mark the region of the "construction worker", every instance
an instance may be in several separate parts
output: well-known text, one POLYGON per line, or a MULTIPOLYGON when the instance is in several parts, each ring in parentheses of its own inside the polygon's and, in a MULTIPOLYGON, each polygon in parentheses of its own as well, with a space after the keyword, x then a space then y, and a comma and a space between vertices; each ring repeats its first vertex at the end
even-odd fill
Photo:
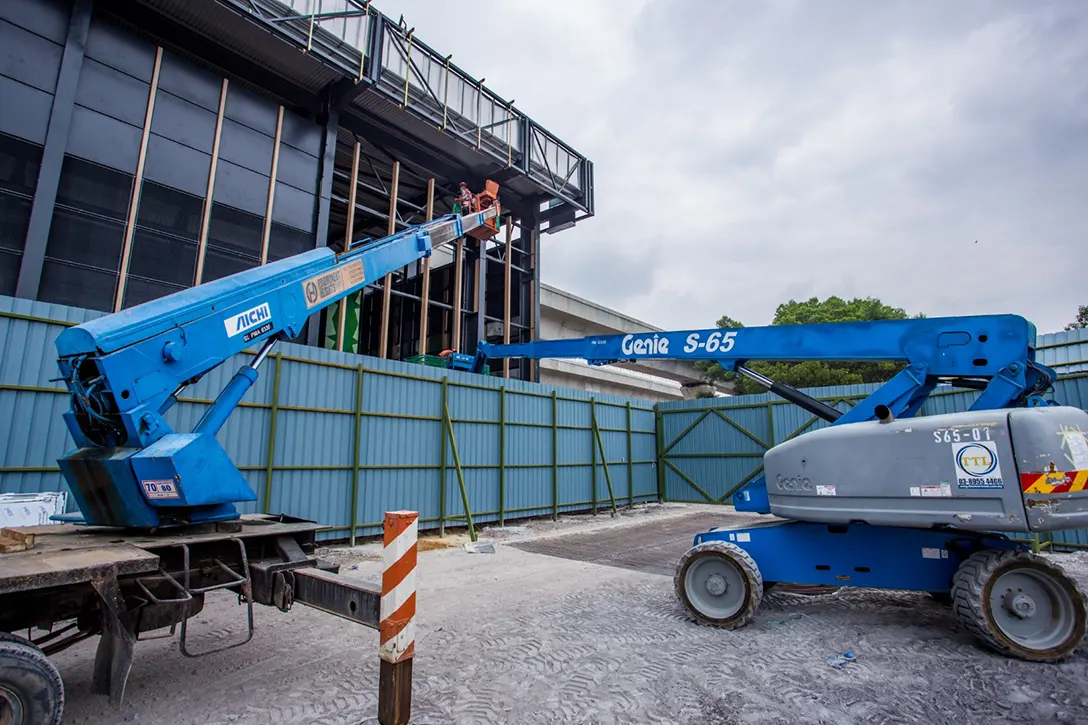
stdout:
POLYGON ((476 212, 475 205, 475 198, 469 189, 466 182, 462 181, 460 184, 460 190, 458 200, 463 214, 476 212))

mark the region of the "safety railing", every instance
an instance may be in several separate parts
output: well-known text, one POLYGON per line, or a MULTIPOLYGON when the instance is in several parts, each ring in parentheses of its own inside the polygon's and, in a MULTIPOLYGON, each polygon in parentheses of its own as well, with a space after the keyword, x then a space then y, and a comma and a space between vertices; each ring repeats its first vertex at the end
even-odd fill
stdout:
POLYGON ((295 47, 326 60, 361 82, 370 83, 393 102, 508 167, 516 168, 557 197, 592 212, 591 168, 586 158, 523 114, 514 105, 486 87, 484 78, 477 80, 453 63, 451 55, 442 55, 415 36, 413 28, 386 18, 369 0, 221 0, 249 13, 284 35, 295 47))
POLYGON ((367 61, 370 55, 371 37, 380 30, 381 14, 370 6, 369 0, 222 0, 289 39, 292 44, 303 52, 315 55, 350 76, 361 79, 368 75, 369 69, 367 61))
POLYGON ((525 117, 514 108, 512 101, 505 101, 484 86, 482 78, 478 82, 451 62, 452 56, 442 56, 415 37, 411 30, 387 22, 384 29, 382 52, 382 69, 379 85, 398 104, 419 113, 442 130, 487 153, 508 166, 521 166, 522 154, 521 127, 525 117))
POLYGON ((559 140, 536 125, 530 122, 529 139, 531 149, 530 154, 529 176, 535 180, 556 190, 557 194, 561 196, 584 190, 583 171, 585 159, 559 140))

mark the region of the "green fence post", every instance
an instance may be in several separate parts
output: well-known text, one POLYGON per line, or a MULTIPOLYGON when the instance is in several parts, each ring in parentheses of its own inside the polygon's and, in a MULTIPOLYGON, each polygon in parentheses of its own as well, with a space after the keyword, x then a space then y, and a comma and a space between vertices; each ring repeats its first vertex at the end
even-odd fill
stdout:
POLYGON ((553 501, 553 521, 558 521, 559 490, 558 487, 558 433, 557 410, 557 391, 553 389, 552 394, 552 475, 553 501))
POLYGON ((658 490, 659 501, 666 502, 665 475, 665 461, 664 442, 663 415, 660 409, 660 404, 654 404, 657 456, 657 468, 658 490))
POLYGON ((769 443, 772 447, 775 443, 775 431, 774 422, 773 405, 769 400, 767 403, 767 413, 769 429, 769 443))
POLYGON ((447 446, 446 431, 447 419, 446 415, 448 395, 448 377, 444 376, 442 380, 442 409, 440 429, 441 443, 440 481, 439 492, 439 537, 444 536, 446 515, 446 494, 447 446))
POLYGON ((591 424, 590 428, 591 448, 591 479, 592 491, 593 513, 594 516, 598 515, 597 494, 597 462, 595 440, 595 427, 596 423, 595 410, 595 398, 591 398, 591 424))
MULTIPOLYGON (((608 489, 611 506, 611 516, 615 517, 617 511, 612 483, 602 436, 600 430, 596 417, 595 406, 592 410, 592 432, 596 442, 600 449, 601 459, 608 489)), ((596 487, 593 489, 596 495, 596 487)))
POLYGON ((357 368, 354 425, 352 476, 352 489, 350 519, 350 545, 355 546, 358 516, 357 512, 359 485, 360 450, 361 446, 360 440, 361 434, 364 367, 361 362, 357 368))
POLYGON ((632 414, 631 403, 628 399, 626 404, 627 440, 627 452, 629 499, 629 506, 633 506, 634 501, 633 486, 633 453, 632 414))
POLYGON ((268 439, 268 452, 265 471, 266 477, 263 506, 263 513, 270 514, 276 430, 278 411, 278 403, 282 357, 281 352, 276 352, 273 379, 272 400, 270 412, 270 421, 268 439))
POLYGON ((506 390, 505 385, 500 387, 500 413, 499 428, 500 432, 499 445, 499 527, 505 526, 505 446, 506 416, 505 412, 506 402, 506 390))
POLYGON ((473 524, 470 506, 462 468, 457 448, 453 427, 452 418, 449 413, 448 406, 444 410, 445 425, 449 436, 451 450, 454 460, 455 467, 458 478, 460 490, 470 535, 471 541, 475 542, 477 538, 473 524))

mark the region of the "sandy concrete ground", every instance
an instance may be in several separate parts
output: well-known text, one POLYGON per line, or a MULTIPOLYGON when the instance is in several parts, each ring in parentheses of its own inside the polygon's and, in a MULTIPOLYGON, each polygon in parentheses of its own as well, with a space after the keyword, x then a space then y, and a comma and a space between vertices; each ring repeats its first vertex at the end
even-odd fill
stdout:
MULTIPOLYGON (((935 724, 1088 723, 1088 650, 1060 665, 1034 665, 982 652, 954 621, 949 608, 917 594, 848 590, 814 597, 768 592, 755 622, 740 632, 723 632, 689 623, 675 599, 669 577, 529 553, 504 545, 500 535, 494 554, 469 554, 462 548, 435 548, 421 555, 419 574, 420 609, 414 686, 414 723, 699 723, 760 724, 783 723, 930 723, 935 724), (852 649, 858 660, 841 670, 828 666, 827 656, 852 649)), ((68 687, 67 723, 376 723, 377 633, 300 606, 288 614, 258 606, 254 639, 243 647, 197 659, 182 658, 175 640, 139 642, 125 705, 118 711, 88 691, 95 642, 84 643, 55 657, 68 687)), ((244 633, 244 611, 231 596, 215 597, 192 625, 193 649, 236 639, 244 633)), ((606 515, 534 524, 499 534, 522 538, 685 515, 691 507, 651 505, 612 520, 606 515)), ((338 551, 345 573, 377 581, 380 567, 375 546, 338 551)), ((1088 586, 1088 554, 1055 557, 1088 586)))

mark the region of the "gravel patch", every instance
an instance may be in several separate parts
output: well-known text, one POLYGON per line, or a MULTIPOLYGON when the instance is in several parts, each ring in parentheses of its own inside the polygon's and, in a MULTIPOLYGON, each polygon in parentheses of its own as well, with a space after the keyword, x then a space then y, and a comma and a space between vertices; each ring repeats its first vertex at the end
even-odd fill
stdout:
MULTIPOLYGON (((674 596, 671 577, 522 551, 508 542, 685 516, 700 506, 642 506, 614 520, 606 514, 517 523, 517 529, 480 535, 495 546, 495 554, 468 553, 453 532, 447 544, 421 553, 418 575, 420 606, 414 674, 414 723, 434 725, 452 723, 651 723, 757 725, 785 723, 929 723, 933 724, 1088 723, 1088 651, 1060 665, 1039 665, 1004 658, 980 649, 954 618, 949 607, 920 594, 849 589, 815 597, 768 591, 754 622, 741 631, 723 632, 688 621, 674 596), (850 650, 856 657, 841 669, 831 666, 827 658, 850 650)), ((66 723, 124 723, 376 723, 377 633, 300 606, 288 614, 257 606, 255 639, 243 647, 192 660, 181 656, 175 639, 139 642, 125 703, 119 711, 89 691, 95 641, 84 643, 54 657, 69 688, 66 723)), ((210 596, 205 610, 190 624, 194 650, 243 638, 246 611, 231 596, 210 596)), ((377 582, 381 573, 375 545, 332 551, 346 574, 377 582)), ((1088 553, 1051 555, 1088 587, 1088 553)))

